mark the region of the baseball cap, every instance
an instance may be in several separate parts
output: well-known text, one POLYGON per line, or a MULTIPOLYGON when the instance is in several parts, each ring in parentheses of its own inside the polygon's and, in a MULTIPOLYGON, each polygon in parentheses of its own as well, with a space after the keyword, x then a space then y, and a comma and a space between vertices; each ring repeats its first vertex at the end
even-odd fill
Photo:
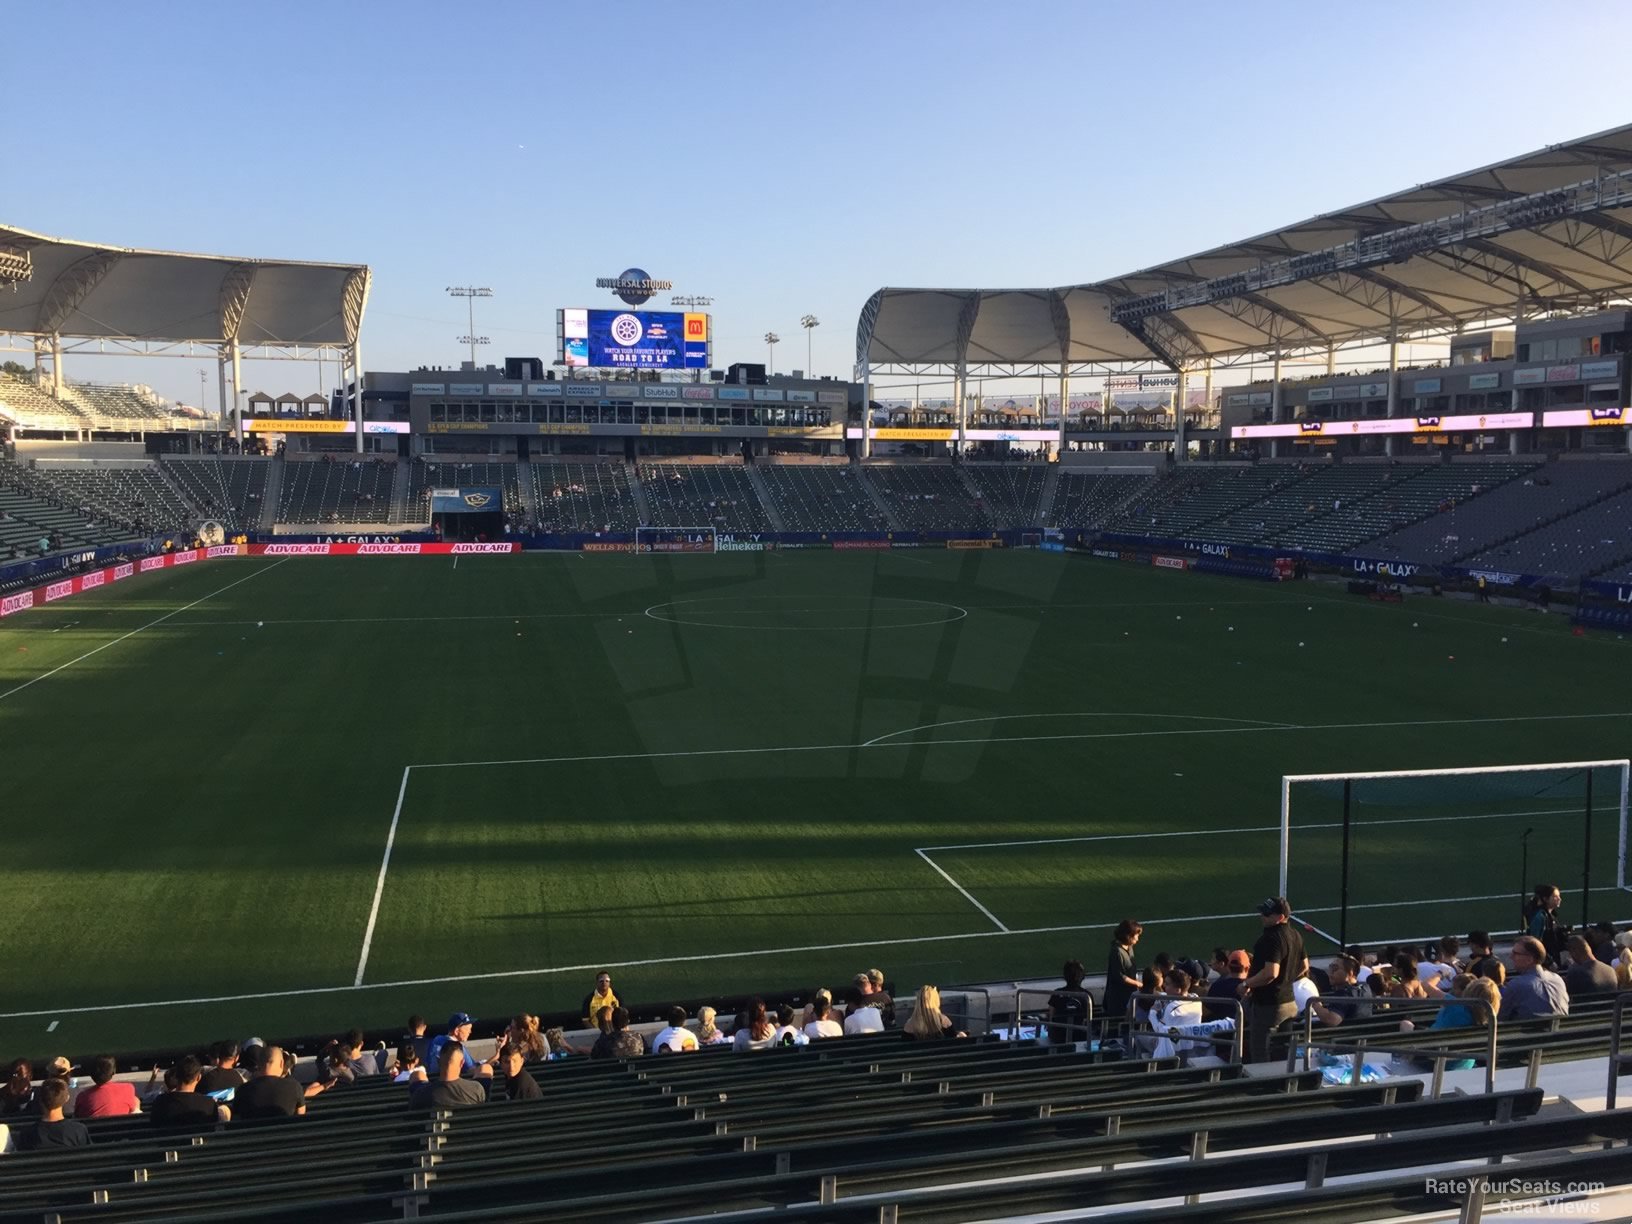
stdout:
POLYGON ((1266 897, 1257 907, 1257 913, 1261 916, 1290 915, 1290 909, 1288 901, 1283 897, 1266 897))
POLYGON ((1239 949, 1230 952, 1227 958, 1228 965, 1232 968, 1250 968, 1250 955, 1244 950, 1239 949))
POLYGON ((449 1030, 465 1025, 474 1023, 473 1018, 467 1013, 459 1012, 453 1014, 450 1018, 448 1025, 449 1030))
POLYGON ((246 1051, 255 1047, 264 1047, 266 1043, 261 1038, 252 1036, 244 1041, 240 1047, 241 1051, 246 1051))

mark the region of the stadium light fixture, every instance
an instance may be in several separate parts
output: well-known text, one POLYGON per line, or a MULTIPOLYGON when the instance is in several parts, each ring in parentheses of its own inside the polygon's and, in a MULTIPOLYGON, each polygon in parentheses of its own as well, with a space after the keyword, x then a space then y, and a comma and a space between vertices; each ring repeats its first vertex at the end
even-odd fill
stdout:
POLYGON ((711 296, 701 295, 673 295, 671 299, 671 305, 689 310, 704 308, 712 305, 714 300, 711 296))
POLYGON ((447 287, 446 292, 451 296, 467 299, 468 330, 466 335, 458 337, 458 341, 470 347, 470 364, 472 369, 476 368, 475 346, 491 343, 487 337, 477 335, 474 326, 474 299, 478 297, 487 298, 493 296, 493 291, 487 287, 463 286, 465 287, 447 287))
POLYGON ((769 356, 769 360, 768 373, 774 373, 774 348, 776 344, 780 342, 780 337, 773 331, 765 333, 764 340, 768 344, 769 356))
POLYGON ((812 339, 814 329, 820 325, 820 320, 812 314, 806 314, 800 318, 801 326, 805 329, 807 337, 807 364, 805 373, 807 377, 813 377, 812 339))

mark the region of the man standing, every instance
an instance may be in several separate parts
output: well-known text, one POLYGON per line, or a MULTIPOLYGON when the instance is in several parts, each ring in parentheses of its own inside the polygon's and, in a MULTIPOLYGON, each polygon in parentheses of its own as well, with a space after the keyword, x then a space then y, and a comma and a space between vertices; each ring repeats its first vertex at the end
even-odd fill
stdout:
POLYGON ((1503 989, 1499 1015, 1501 1021, 1569 1014, 1569 999, 1564 980, 1545 968, 1546 951, 1539 939, 1524 935, 1515 941, 1512 952, 1514 974, 1503 989))
POLYGON ((1247 1032, 1251 1062, 1263 1062, 1269 1059, 1270 1032, 1298 1014, 1292 983, 1308 969, 1301 935, 1289 925, 1290 907, 1285 897, 1269 897, 1259 904, 1257 911, 1261 919, 1262 932, 1253 948, 1250 974, 1242 985, 1247 997, 1247 1032))

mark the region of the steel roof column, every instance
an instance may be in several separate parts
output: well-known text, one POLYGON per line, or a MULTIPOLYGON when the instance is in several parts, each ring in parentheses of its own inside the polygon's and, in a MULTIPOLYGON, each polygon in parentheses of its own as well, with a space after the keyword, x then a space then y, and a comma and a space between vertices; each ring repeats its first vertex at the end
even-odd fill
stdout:
POLYGON ((1069 409, 1069 378, 1067 365, 1062 362, 1059 375, 1059 427, 1056 445, 1056 460, 1066 452, 1066 432, 1069 409))
MULTIPOLYGON (((1281 423, 1281 379, 1282 355, 1278 347, 1274 355, 1272 370, 1271 407, 1270 416, 1271 422, 1277 424, 1281 423)), ((1280 458, 1280 440, 1272 437, 1270 449, 1271 458, 1280 458)))
MULTIPOLYGON (((1399 402, 1398 389, 1398 346, 1397 331, 1391 326, 1389 338, 1389 379, 1387 389, 1387 416, 1392 419, 1396 416, 1399 402)), ((1389 433, 1385 438, 1385 455, 1393 457, 1395 453, 1395 435, 1389 433)))
POLYGON ((354 342, 346 352, 350 360, 352 380, 355 387, 355 453, 362 455, 364 448, 364 410, 362 378, 359 354, 361 344, 354 342))
MULTIPOLYGON (((1205 368, 1204 399, 1204 412, 1206 416, 1210 417, 1213 411, 1213 371, 1210 361, 1205 368)), ((1221 458, 1227 449, 1228 438, 1221 438, 1213 442, 1210 458, 1216 459, 1221 458)), ((1223 430, 1223 423, 1221 419, 1217 423, 1217 430, 1222 434, 1223 430)))
POLYGON ((954 457, 961 460, 965 454, 966 440, 967 408, 965 401, 967 382, 967 364, 960 359, 954 374, 954 410, 956 418, 957 432, 956 450, 954 457))
POLYGON ((242 450, 243 436, 241 402, 242 397, 241 376, 241 354, 237 339, 233 338, 228 345, 231 379, 232 403, 236 423, 236 438, 242 450))
POLYGON ((1174 463, 1181 463, 1185 461, 1187 449, 1185 426, 1185 404, 1188 387, 1188 371, 1181 368, 1178 372, 1178 380, 1174 402, 1175 413, 1174 422, 1174 463))

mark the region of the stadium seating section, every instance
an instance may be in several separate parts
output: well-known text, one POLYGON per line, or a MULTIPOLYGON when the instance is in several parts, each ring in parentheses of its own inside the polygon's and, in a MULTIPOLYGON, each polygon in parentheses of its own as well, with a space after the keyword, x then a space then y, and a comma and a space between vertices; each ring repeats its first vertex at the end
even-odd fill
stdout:
POLYGON ((561 532, 630 531, 639 525, 639 515, 629 481, 628 469, 621 463, 534 462, 530 465, 536 520, 543 530, 561 532))
POLYGON ((756 532, 770 530, 772 526, 749 476, 740 464, 662 464, 641 464, 640 474, 649 512, 650 525, 662 527, 711 527, 721 530, 756 532))
POLYGON ((1114 518, 1120 508, 1151 490, 1156 482, 1156 478, 1146 475, 1078 473, 1062 472, 1055 493, 1053 504, 1045 519, 1046 525, 1069 529, 1091 529, 1100 527, 1114 518))
POLYGON ((982 503, 998 528, 1036 527, 1042 519, 1042 499, 1050 469, 1047 465, 1038 463, 1000 464, 964 464, 964 470, 980 491, 982 503))
POLYGON ((149 391, 127 386, 66 383, 59 395, 13 374, 0 374, 0 414, 24 427, 43 430, 98 430, 127 432, 134 429, 163 428, 177 415, 149 391))
POLYGON ((1469 567, 1547 576, 1562 580, 1609 570, 1632 560, 1632 490, 1625 490, 1503 543, 1460 559, 1458 563, 1469 567))
POLYGON ((1105 526, 1107 530, 1170 537, 1190 535, 1199 526, 1259 501, 1298 479, 1302 472, 1292 465, 1261 464, 1218 467, 1169 475, 1154 483, 1148 491, 1120 508, 1105 526))
POLYGON ((886 531, 890 524, 861 483, 857 469, 848 464, 770 464, 758 465, 757 470, 786 531, 826 532, 831 531, 886 531))
POLYGON ((26 555, 39 555, 39 540, 57 536, 63 549, 72 549, 113 543, 131 538, 131 533, 113 524, 94 522, 73 508, 62 505, 56 499, 36 495, 20 480, 18 469, 0 460, 0 533, 0 560, 18 559, 26 555))
POLYGON ((519 519, 525 510, 518 467, 514 461, 482 462, 415 461, 411 467, 405 515, 409 523, 428 523, 431 517, 430 492, 432 488, 463 487, 486 487, 502 489, 504 513, 519 519))
POLYGON ((90 518, 119 525, 136 534, 167 533, 189 534, 199 515, 154 464, 123 467, 42 465, 26 473, 33 488, 53 495, 90 518))
MULTIPOLYGON (((909 1043, 893 1032, 744 1055, 718 1045, 693 1054, 598 1060, 573 1057, 529 1066, 543 1097, 510 1102, 492 1085, 486 1103, 454 1111, 409 1110, 406 1088, 374 1075, 312 1097, 305 1118, 163 1132, 144 1114, 91 1120, 89 1148, 11 1154, 0 1165, 4 1220, 377 1221, 438 1217, 474 1221, 624 1221, 703 1218, 738 1221, 978 1220, 1062 1212, 1114 1221, 1282 1221, 1294 1204, 1299 1223, 1404 1217, 1463 1209, 1470 1164, 1500 1162, 1523 1177, 1492 1176, 1484 1207, 1533 1196, 1549 1180, 1618 1189, 1632 1182, 1632 1110, 1544 1108, 1541 1067, 1595 1059, 1600 1091, 1613 999, 1585 1002, 1566 1017, 1504 1024, 1499 1035, 1497 1066, 1526 1069, 1522 1085, 1441 1094, 1424 1072, 1432 1059, 1485 1057, 1485 1033, 1477 1028, 1405 1032, 1387 1012, 1317 1037, 1335 1069, 1356 1049, 1368 1064, 1394 1063, 1382 1082, 1329 1084, 1325 1069, 1181 1062, 1174 1058, 1112 1060, 1085 1046, 991 1039, 909 1043), (1186 1196, 1210 1196, 1202 1206, 1184 1206, 1186 1196)), ((1613 1201, 1575 1204, 1583 1218, 1606 1217, 1613 1201)))
POLYGON ((228 534, 253 530, 259 525, 270 461, 258 458, 198 458, 164 457, 162 468, 207 518, 220 522, 228 534))
POLYGON ((278 517, 283 522, 316 524, 325 522, 358 523, 387 522, 389 518, 397 460, 327 458, 287 462, 284 470, 278 517))
POLYGON ((868 464, 863 470, 905 527, 910 530, 941 531, 989 530, 994 523, 986 507, 977 502, 957 469, 945 464, 880 464, 868 464))

